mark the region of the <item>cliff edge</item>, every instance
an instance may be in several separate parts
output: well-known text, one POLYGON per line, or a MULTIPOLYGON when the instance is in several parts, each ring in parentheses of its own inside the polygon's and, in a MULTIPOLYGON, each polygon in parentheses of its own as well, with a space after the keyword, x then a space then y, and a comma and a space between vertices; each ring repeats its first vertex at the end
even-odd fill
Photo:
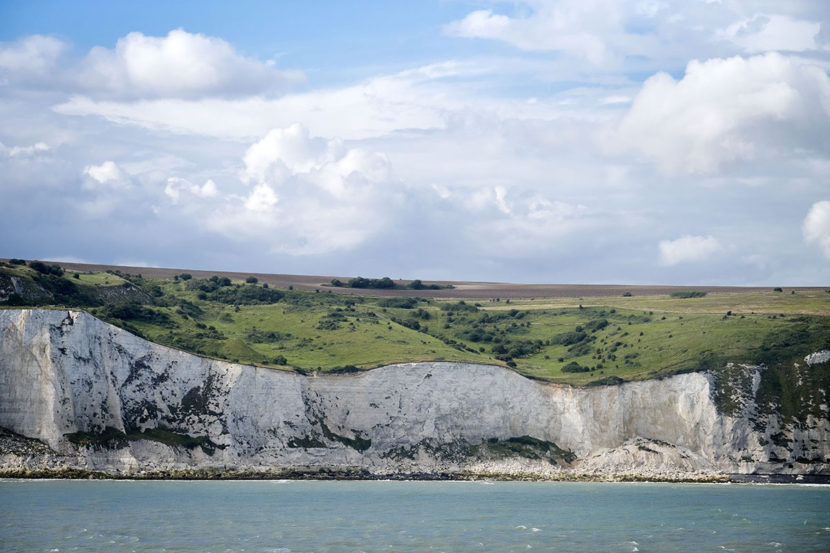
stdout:
MULTIPOLYGON (((549 384, 531 380, 500 367, 459 363, 400 364, 351 375, 309 376, 203 358, 148 342, 80 311, 0 310, 0 471, 79 469, 124 474, 161 470, 304 471, 355 472, 371 476, 453 474, 529 475, 538 477, 628 475, 649 478, 695 478, 733 473, 794 474, 830 474, 830 423, 826 390, 819 390, 806 414, 795 418, 758 402, 763 367, 729 366, 719 373, 689 373, 661 379, 585 388, 549 384)), ((830 352, 817 352, 792 368, 804 372, 830 360, 830 352)))

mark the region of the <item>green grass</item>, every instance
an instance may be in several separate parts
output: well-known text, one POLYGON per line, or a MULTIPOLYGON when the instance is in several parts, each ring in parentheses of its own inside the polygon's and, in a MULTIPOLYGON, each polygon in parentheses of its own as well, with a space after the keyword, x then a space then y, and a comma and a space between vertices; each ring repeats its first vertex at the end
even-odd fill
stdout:
MULTIPOLYGON (((157 280, 111 273, 66 274, 63 278, 78 283, 81 291, 124 284, 125 278, 145 291, 150 299, 141 306, 86 305, 68 292, 52 302, 40 300, 31 305, 65 305, 85 307, 89 312, 153 341, 201 355, 280 369, 307 372, 367 369, 398 362, 457 361, 505 365, 528 377, 583 386, 609 378, 634 380, 723 366, 726 362, 781 363, 830 346, 830 294, 823 291, 709 293, 702 297, 630 296, 466 302, 421 299, 412 303, 321 292, 265 289, 265 285, 237 282, 227 286, 207 280, 157 280), (563 367, 577 365, 583 372, 563 372, 563 367)), ((0 276, 12 274, 33 280, 31 268, 0 266, 0 276)))
POLYGON ((78 273, 78 279, 74 279, 74 272, 67 272, 65 276, 73 279, 83 284, 95 286, 118 286, 124 284, 125 280, 119 276, 108 273, 78 273))

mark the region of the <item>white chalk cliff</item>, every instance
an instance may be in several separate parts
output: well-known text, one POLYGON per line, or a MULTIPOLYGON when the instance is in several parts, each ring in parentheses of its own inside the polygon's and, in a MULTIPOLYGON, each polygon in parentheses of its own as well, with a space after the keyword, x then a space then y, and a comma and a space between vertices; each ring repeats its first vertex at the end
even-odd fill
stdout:
POLYGON ((830 426, 826 405, 818 406, 825 416, 787 424, 779 414, 762 414, 752 400, 761 368, 740 368, 754 388, 735 395, 732 417, 719 412, 714 398, 712 374, 695 373, 613 386, 582 388, 535 382, 501 367, 456 363, 401 364, 350 375, 311 376, 208 359, 154 344, 81 312, 45 310, 1 310, 0 315, 0 427, 48 445, 24 450, 0 449, 0 469, 74 467, 115 472, 191 468, 364 470, 376 475, 470 471, 497 474, 636 474, 646 476, 763 472, 830 473, 830 426), (170 437, 185 440, 170 446, 170 437))

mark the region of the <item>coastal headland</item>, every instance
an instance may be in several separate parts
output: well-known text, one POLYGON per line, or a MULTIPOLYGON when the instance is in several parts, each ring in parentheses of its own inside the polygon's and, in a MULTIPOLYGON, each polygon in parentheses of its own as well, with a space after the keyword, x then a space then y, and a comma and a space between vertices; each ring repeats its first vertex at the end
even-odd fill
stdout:
POLYGON ((7 308, 0 311, 0 472, 8 477, 478 479, 729 481, 820 481, 830 473, 830 423, 828 419, 829 297, 823 289, 686 289, 646 293, 635 286, 604 296, 491 297, 478 301, 427 297, 429 292, 460 293, 459 283, 396 281, 382 295, 334 277, 315 291, 267 284, 254 274, 241 279, 180 272, 161 278, 115 270, 96 272, 9 262, 0 267, 0 290, 7 308))

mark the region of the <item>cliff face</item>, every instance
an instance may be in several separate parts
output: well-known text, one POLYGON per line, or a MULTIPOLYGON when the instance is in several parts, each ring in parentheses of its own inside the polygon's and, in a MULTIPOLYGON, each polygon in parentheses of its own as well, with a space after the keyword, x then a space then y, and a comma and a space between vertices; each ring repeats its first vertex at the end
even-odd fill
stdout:
MULTIPOLYGON (((0 310, 0 427, 47 444, 52 452, 40 445, 21 446, 25 439, 6 432, 0 446, 0 468, 53 468, 65 466, 112 471, 224 467, 305 469, 312 468, 367 470, 375 474, 469 471, 499 473, 512 472, 668 475, 758 472, 830 473, 830 426, 826 404, 815 407, 822 416, 790 421, 755 404, 761 368, 732 367, 748 385, 730 392, 730 416, 720 412, 715 400, 724 398, 712 375, 697 373, 607 387, 579 388, 539 383, 499 367, 452 363, 421 363, 390 366, 355 375, 308 376, 211 360, 153 344, 80 312, 33 310, 0 310)), ((828 362, 819 355, 811 362, 828 362)))

